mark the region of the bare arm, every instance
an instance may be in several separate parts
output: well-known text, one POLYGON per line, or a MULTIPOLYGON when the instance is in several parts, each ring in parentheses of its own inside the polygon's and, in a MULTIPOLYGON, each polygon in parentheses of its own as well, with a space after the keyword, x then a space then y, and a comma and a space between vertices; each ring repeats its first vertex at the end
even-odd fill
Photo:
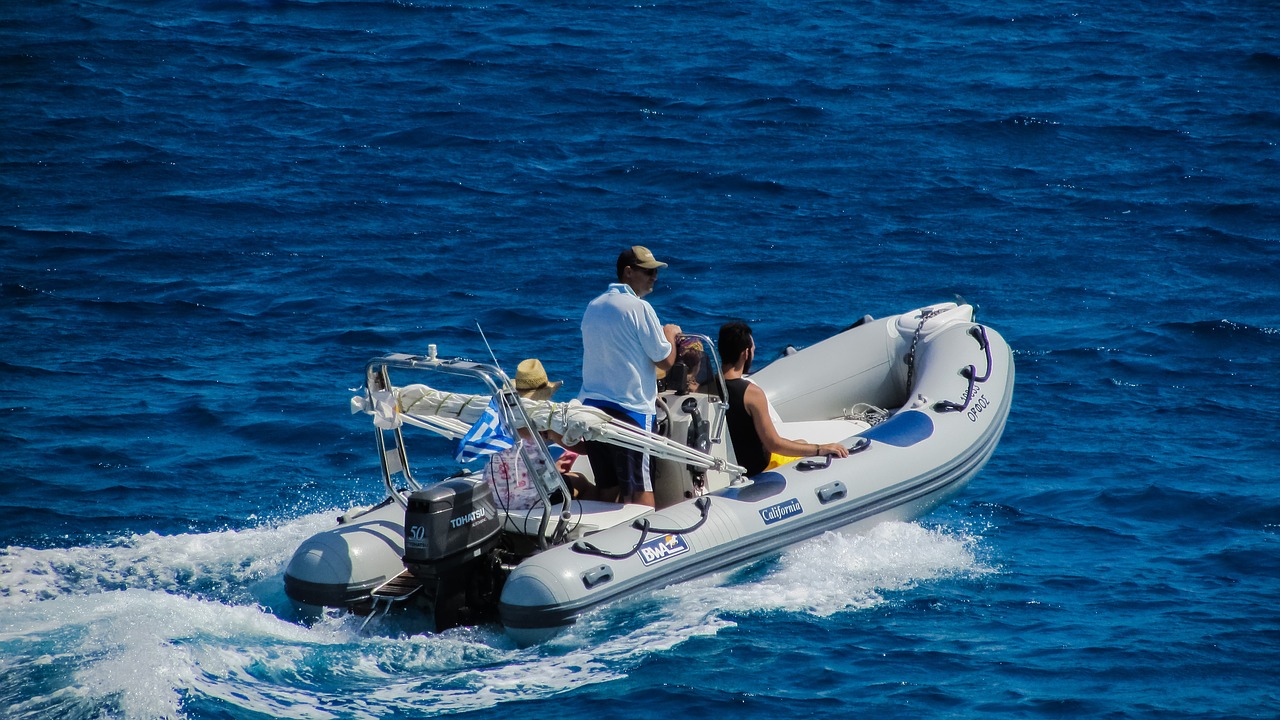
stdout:
POLYGON ((754 426, 763 446, 768 452, 791 457, 804 457, 818 455, 833 455, 839 457, 848 457, 848 449, 838 443, 819 444, 785 438, 780 435, 768 413, 767 403, 763 390, 754 385, 749 385, 744 395, 744 404, 753 421, 754 426))
POLYGON ((682 333, 682 329, 678 326, 673 324, 668 324, 663 327, 664 335, 671 346, 671 350, 666 358, 655 362, 655 365, 664 372, 669 371, 674 365, 676 361, 678 353, 677 338, 682 333))

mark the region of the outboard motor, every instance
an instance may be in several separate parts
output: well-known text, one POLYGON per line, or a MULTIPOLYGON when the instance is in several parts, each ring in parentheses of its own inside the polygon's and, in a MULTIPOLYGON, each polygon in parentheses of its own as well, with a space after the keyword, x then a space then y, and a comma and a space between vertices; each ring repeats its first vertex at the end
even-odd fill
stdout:
POLYGON ((496 609, 496 592, 501 589, 493 551, 499 541, 501 524, 497 514, 491 487, 479 477, 464 477, 447 480, 412 493, 408 499, 405 517, 405 565, 427 588, 435 588, 435 616, 438 631, 482 620, 487 613, 496 609))

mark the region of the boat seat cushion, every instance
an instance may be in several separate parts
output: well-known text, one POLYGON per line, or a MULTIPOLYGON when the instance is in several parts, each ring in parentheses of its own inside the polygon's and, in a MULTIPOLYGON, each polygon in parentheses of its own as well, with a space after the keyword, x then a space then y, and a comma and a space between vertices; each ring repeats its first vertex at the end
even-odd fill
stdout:
POLYGON ((775 422, 776 431, 784 438, 810 443, 822 444, 843 442, 871 427, 868 423, 859 420, 843 419, 788 422, 775 422))
POLYGON ((846 418, 823 420, 784 422, 766 394, 766 407, 778 433, 784 438, 819 444, 841 442, 870 428, 870 424, 863 421, 846 418))

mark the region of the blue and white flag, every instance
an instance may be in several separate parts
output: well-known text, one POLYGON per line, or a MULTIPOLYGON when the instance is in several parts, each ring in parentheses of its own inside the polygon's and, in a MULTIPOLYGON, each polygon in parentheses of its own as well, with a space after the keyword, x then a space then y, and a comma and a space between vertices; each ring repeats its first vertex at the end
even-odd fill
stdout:
POLYGON ((458 462, 466 463, 476 459, 512 448, 516 439, 504 427, 498 407, 499 398, 494 396, 481 416, 460 440, 455 457, 458 462))

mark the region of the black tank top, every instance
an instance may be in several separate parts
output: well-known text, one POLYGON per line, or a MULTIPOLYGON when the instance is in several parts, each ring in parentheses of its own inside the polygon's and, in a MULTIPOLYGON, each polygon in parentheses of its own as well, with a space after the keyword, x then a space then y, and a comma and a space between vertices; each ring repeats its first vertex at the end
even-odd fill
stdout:
POLYGON ((763 471, 768 463, 769 455, 765 450, 755 428, 753 420, 745 407, 744 396, 750 381, 740 378, 726 381, 729 408, 726 414, 726 421, 737 462, 746 469, 748 478, 763 471))

